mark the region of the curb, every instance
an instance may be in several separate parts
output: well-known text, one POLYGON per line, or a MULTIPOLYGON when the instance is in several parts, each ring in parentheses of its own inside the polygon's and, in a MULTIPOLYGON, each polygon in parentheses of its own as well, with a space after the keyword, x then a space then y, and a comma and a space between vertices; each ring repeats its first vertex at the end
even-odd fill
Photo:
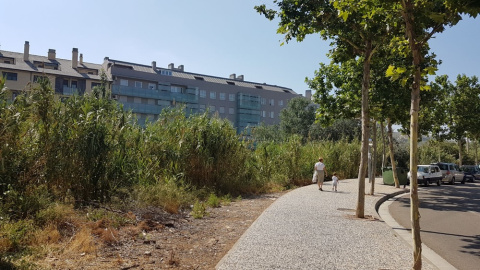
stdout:
POLYGON ((411 192, 410 191, 410 189, 405 189, 405 188, 402 190, 400 190, 393 193, 388 194, 379 199, 375 204, 375 210, 379 216, 379 209, 382 204, 386 201, 390 199, 399 195, 400 195, 411 192))
MULTIPOLYGON (((388 206, 399 197, 407 192, 401 191, 403 192, 396 192, 385 196, 377 202, 375 206, 377 213, 380 217, 386 224, 392 228, 393 232, 399 236, 405 241, 413 248, 413 241, 412 236, 409 230, 397 223, 395 219, 391 216, 389 211, 388 206), (382 207, 382 209, 379 208, 382 207)), ((422 242, 422 257, 436 267, 441 270, 458 270, 456 268, 430 248, 426 244, 422 242)))

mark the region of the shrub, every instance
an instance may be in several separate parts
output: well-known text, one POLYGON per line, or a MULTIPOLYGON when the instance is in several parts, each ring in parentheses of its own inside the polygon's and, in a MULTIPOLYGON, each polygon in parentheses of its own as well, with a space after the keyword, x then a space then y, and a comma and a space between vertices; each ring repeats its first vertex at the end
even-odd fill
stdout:
POLYGON ((207 200, 206 205, 213 208, 216 208, 220 206, 220 198, 219 198, 213 193, 211 193, 207 200))
POLYGON ((195 219, 199 219, 209 215, 207 211, 206 212, 206 207, 204 203, 197 200, 194 204, 192 209, 191 214, 195 219))
POLYGON ((186 188, 181 185, 177 185, 174 179, 170 178, 165 180, 159 180, 156 184, 152 185, 140 185, 136 186, 135 191, 135 197, 140 207, 152 206, 161 207, 170 213, 178 213, 180 209, 188 206, 194 201, 194 197, 192 193, 188 192, 186 188))

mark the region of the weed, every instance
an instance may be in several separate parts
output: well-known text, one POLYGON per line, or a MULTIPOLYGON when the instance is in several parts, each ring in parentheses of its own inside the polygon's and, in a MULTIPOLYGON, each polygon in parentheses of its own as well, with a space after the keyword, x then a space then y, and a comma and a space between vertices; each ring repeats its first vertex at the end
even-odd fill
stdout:
POLYGON ((206 202, 207 206, 214 208, 220 207, 220 199, 213 193, 212 192, 206 202))
POLYGON ((207 211, 206 212, 206 207, 204 203, 197 200, 194 204, 192 209, 191 214, 195 219, 199 219, 209 215, 207 211))

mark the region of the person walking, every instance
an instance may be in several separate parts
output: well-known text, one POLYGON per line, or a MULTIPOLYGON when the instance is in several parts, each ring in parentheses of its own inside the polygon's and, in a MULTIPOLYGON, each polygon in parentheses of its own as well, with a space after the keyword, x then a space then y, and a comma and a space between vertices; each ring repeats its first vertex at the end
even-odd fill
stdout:
POLYGON ((337 191, 338 179, 336 172, 334 172, 332 178, 332 191, 333 189, 336 193, 337 191))
POLYGON ((328 174, 327 171, 323 162, 323 158, 321 156, 318 160, 317 164, 316 162, 314 168, 316 172, 317 181, 319 188, 320 191, 323 191, 322 186, 323 188, 324 177, 329 175, 328 174))

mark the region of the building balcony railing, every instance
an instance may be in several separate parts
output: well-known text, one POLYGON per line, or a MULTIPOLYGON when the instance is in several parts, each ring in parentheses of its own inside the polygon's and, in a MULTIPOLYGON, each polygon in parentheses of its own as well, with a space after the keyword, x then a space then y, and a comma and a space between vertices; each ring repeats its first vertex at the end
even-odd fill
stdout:
POLYGON ((172 101, 174 100, 179 102, 190 103, 198 103, 198 95, 196 95, 196 89, 187 89, 186 93, 174 93, 167 89, 167 86, 162 87, 162 90, 152 89, 147 89, 131 87, 119 85, 113 85, 112 90, 112 94, 127 96, 147 98, 166 100, 172 101))
POLYGON ((176 93, 164 91, 160 91, 160 99, 174 101, 184 103, 198 103, 198 97, 197 95, 181 93, 176 93))
POLYGON ((64 95, 72 95, 77 94, 77 95, 81 92, 78 88, 74 87, 71 87, 63 86, 62 93, 64 95))
POLYGON ((253 96, 245 94, 239 93, 237 98, 238 102, 237 104, 239 109, 248 109, 259 110, 261 106, 260 101, 260 97, 258 96, 253 96))
POLYGON ((137 113, 152 114, 156 115, 160 114, 163 108, 162 106, 156 105, 147 104, 129 103, 123 103, 124 110, 128 111, 132 110, 133 113, 137 113))
POLYGON ((260 115, 244 114, 240 114, 239 113, 238 118, 239 123, 252 123, 257 124, 259 123, 261 118, 260 115))

